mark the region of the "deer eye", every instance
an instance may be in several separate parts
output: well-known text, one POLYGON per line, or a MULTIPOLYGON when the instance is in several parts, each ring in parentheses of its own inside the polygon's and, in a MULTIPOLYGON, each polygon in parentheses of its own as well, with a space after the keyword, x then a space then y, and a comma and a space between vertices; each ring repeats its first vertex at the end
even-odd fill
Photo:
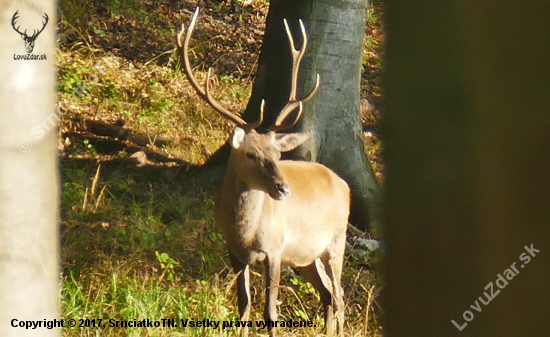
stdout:
POLYGON ((256 156, 252 153, 248 152, 245 154, 248 159, 255 160, 256 158, 256 156))

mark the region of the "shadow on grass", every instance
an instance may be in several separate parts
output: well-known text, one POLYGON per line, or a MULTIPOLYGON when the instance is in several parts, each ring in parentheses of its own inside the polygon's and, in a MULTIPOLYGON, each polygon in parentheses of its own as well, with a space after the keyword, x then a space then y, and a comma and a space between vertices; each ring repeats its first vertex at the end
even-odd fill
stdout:
POLYGON ((163 272, 155 252, 166 253, 177 262, 176 272, 179 278, 196 278, 200 275, 214 274, 225 268, 223 240, 214 227, 212 216, 213 201, 220 174, 188 163, 170 164, 158 162, 142 164, 129 157, 106 159, 100 162, 95 158, 64 158, 61 162, 62 199, 61 212, 62 263, 65 273, 70 272, 78 276, 82 272, 98 271, 117 261, 139 261, 142 273, 152 272, 159 275, 163 272))

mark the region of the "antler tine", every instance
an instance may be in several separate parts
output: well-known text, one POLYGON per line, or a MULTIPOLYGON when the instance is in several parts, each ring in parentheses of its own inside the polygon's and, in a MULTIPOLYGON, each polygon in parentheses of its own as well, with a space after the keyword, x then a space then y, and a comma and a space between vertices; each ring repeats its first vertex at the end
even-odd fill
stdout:
POLYGON ((265 101, 266 100, 262 99, 260 107, 260 114, 259 119, 255 122, 251 123, 250 122, 248 126, 252 129, 256 129, 262 123, 263 119, 264 111, 265 101))
POLYGON ((189 81, 202 99, 206 101, 219 113, 224 117, 228 119, 245 129, 250 130, 259 126, 263 118, 263 100, 260 112, 260 117, 258 121, 250 123, 248 123, 240 117, 221 106, 212 96, 210 92, 210 81, 211 67, 208 71, 204 91, 198 83, 192 72, 190 62, 189 63, 188 50, 189 42, 193 33, 199 12, 199 8, 198 6, 193 14, 186 35, 182 44, 182 37, 185 31, 184 25, 182 23, 182 29, 177 35, 177 46, 180 53, 180 58, 182 58, 184 62, 184 69, 189 81))
POLYGON ((286 19, 284 19, 285 28, 289 42, 292 60, 291 79, 291 86, 288 103, 283 108, 276 119, 276 120, 270 128, 270 130, 277 131, 287 129, 293 126, 297 123, 301 116, 303 108, 303 104, 311 99, 318 89, 320 81, 320 77, 317 73, 315 87, 301 100, 296 100, 297 82, 298 73, 301 60, 305 52, 307 45, 307 34, 302 20, 300 19, 299 21, 303 38, 302 47, 298 50, 296 49, 294 43, 293 38, 286 19), (298 112, 294 121, 287 123, 283 123, 289 113, 297 108, 299 108, 298 112))
POLYGON ((16 21, 19 18, 18 13, 18 9, 14 14, 11 21, 12 25, 12 26, 16 32, 22 35, 25 33, 20 32, 19 29, 20 26, 16 27, 18 28, 15 27, 16 21))
POLYGON ((45 22, 43 23, 43 27, 38 32, 33 34, 33 36, 38 36, 45 28, 49 20, 49 18, 47 14, 45 12, 43 18, 45 18, 45 22))
POLYGON ((291 82, 291 88, 289 96, 289 101, 296 100, 296 94, 297 78, 299 67, 300 62, 302 57, 305 52, 305 48, 307 45, 307 37, 305 33, 305 29, 303 23, 301 19, 299 20, 302 31, 303 37, 302 47, 298 51, 295 47, 292 35, 289 28, 286 18, 285 17, 284 22, 286 32, 289 42, 292 59, 291 82))

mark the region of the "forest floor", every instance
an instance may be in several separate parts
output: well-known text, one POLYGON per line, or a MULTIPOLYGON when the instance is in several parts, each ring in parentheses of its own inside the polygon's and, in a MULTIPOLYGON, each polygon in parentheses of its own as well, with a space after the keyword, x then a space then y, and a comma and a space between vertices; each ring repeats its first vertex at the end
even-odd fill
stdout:
MULTIPOLYGON (((60 5, 58 64, 58 104, 69 108, 61 119, 59 148, 61 160, 62 196, 62 305, 64 318, 118 320, 177 318, 201 320, 233 321, 237 320, 235 277, 229 266, 223 239, 213 225, 212 210, 216 184, 199 168, 225 141, 233 126, 209 108, 195 93, 182 72, 174 44, 176 31, 187 22, 197 3, 190 1, 61 0, 60 5)), ((252 87, 268 9, 268 1, 256 0, 245 5, 239 1, 201 1, 201 14, 191 50, 191 61, 199 78, 204 80, 206 68, 215 67, 215 97, 232 111, 243 111, 252 87)), ((361 92, 365 147, 378 179, 383 183, 382 141, 379 137, 382 65, 384 41, 382 25, 383 3, 376 0, 368 11, 363 53, 361 92)), ((377 298, 383 286, 375 257, 346 254, 343 281, 346 298, 346 336, 380 336, 382 309, 377 298)), ((322 332, 322 308, 317 294, 301 276, 289 270, 282 276, 279 311, 281 320, 295 319, 312 320, 317 327, 280 331, 282 335, 316 335, 322 332)), ((83 321, 86 327, 64 329, 63 336, 202 336, 234 334, 235 329, 175 328, 164 327, 141 329, 106 328, 100 332, 91 321, 83 321)), ((252 276, 253 320, 261 320, 264 297, 261 268, 254 267, 252 276)))

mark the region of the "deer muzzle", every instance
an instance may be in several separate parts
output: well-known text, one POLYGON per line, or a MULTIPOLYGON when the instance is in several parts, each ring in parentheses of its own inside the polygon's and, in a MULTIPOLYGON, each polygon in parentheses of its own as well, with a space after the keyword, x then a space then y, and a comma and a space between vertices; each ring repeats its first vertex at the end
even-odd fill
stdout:
POLYGON ((276 193, 272 194, 271 195, 272 198, 276 200, 282 200, 282 199, 290 194, 290 188, 287 183, 283 181, 284 182, 276 183, 275 185, 276 193))

